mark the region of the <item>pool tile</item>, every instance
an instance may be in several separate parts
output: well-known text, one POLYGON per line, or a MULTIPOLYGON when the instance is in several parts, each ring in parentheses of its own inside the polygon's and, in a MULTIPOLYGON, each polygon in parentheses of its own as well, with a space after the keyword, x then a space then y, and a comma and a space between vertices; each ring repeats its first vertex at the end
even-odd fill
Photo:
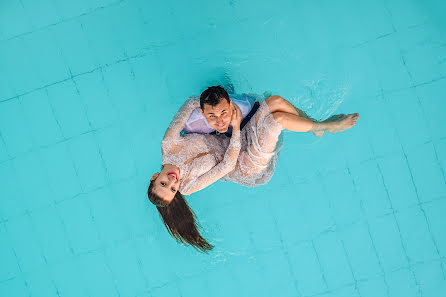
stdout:
POLYGON ((436 261, 434 262, 430 262, 418 264, 413 267, 413 271, 424 297, 425 296, 436 296, 440 292, 446 292, 446 283, 444 271, 441 266, 442 262, 436 261))
POLYGON ((64 138, 68 138, 79 135, 88 131, 91 129, 84 106, 73 82, 71 81, 67 81, 50 87, 47 89, 51 104, 58 122, 61 127, 64 138))
POLYGON ((37 73, 40 78, 42 85, 49 85, 62 80, 69 78, 69 70, 62 57, 51 30, 47 29, 34 32, 31 34, 23 36, 24 44, 25 48, 29 51, 28 53, 29 59, 35 63, 29 65, 33 67, 29 69, 30 72, 37 73))
POLYGON ((355 193, 355 187, 353 178, 346 169, 344 169, 335 172, 335 173, 323 178, 323 182, 330 204, 331 211, 337 225, 343 225, 352 223, 358 220, 362 217, 360 201, 359 197, 355 193))
POLYGON ((6 148, 5 141, 4 141, 2 136, 0 133, 0 163, 4 163, 5 161, 10 159, 10 157, 7 149, 6 148))
POLYGON ((293 274, 289 256, 282 250, 278 250, 256 255, 256 260, 261 267, 261 273, 263 274, 265 289, 265 293, 269 293, 270 296, 277 293, 277 288, 280 288, 280 292, 282 296, 291 296, 302 295, 300 292, 300 284, 295 279, 293 274), (297 285, 298 292, 296 289, 297 285))
POLYGON ((7 160, 10 159, 9 153, 8 153, 6 148, 5 143, 2 138, 0 133, 0 163, 2 163, 7 160))
MULTIPOLYGON (((378 67, 373 56, 372 48, 367 43, 365 46, 345 50, 345 54, 348 58, 345 65, 347 72, 351 74, 350 82, 352 87, 351 92, 352 96, 356 97, 367 96, 375 96, 380 94, 381 87, 378 72, 378 67), (358 69, 367 69, 367 71, 358 71, 358 69)), ((363 107, 367 106, 366 102, 361 102, 363 107)))
POLYGON ((148 230, 152 230, 151 226, 152 222, 147 217, 151 212, 156 210, 152 206, 148 201, 147 194, 147 189, 145 185, 138 184, 134 180, 124 181, 126 182, 115 183, 110 186, 113 197, 113 203, 118 210, 118 214, 126 225, 129 230, 131 236, 138 236, 143 234, 147 234, 148 230), (128 197, 136 197, 133 199, 129 200, 128 197))
POLYGON ((45 264, 46 260, 40 246, 37 235, 35 233, 35 229, 28 215, 24 215, 8 220, 5 224, 5 226, 9 241, 13 248, 21 271, 24 272, 32 271, 40 268, 45 264))
POLYGON ((332 216, 332 211, 330 208, 330 204, 323 189, 319 186, 319 182, 315 178, 315 180, 307 184, 302 184, 296 189, 300 199, 301 206, 305 212, 305 216, 313 236, 333 227, 335 223, 332 216), (309 193, 311 193, 311 200, 305 199, 309 193))
POLYGON ((392 25, 391 16, 388 11, 384 5, 377 5, 367 2, 362 2, 357 12, 361 15, 361 25, 364 29, 364 33, 368 36, 370 40, 378 39, 380 37, 394 32, 393 23, 392 25))
POLYGON ((15 278, 20 272, 19 267, 17 263, 16 257, 7 233, 4 227, 3 222, 0 226, 0 240, 2 243, 0 246, 0 261, 2 264, 0 267, 0 287, 6 280, 15 278))
MULTIPOLYGON (((205 296, 211 296, 208 289, 218 287, 217 283, 218 284, 226 283, 227 284, 232 283, 232 277, 228 274, 221 273, 221 271, 208 271, 206 279, 199 276, 194 276, 183 279, 176 283, 172 283, 169 287, 174 287, 170 290, 172 290, 172 296, 178 295, 183 296, 195 296, 197 293, 197 288, 200 288, 200 295, 205 296), (179 292, 175 292, 175 286, 178 291, 179 292)), ((237 292, 232 284, 231 286, 224 286, 218 290, 214 290, 211 295, 220 296, 233 296, 237 294, 237 292)), ((152 291, 156 292, 156 289, 152 291)))
POLYGON ((21 2, 27 15, 30 16, 30 22, 33 26, 34 30, 53 24, 58 23, 61 19, 57 9, 53 1, 49 0, 45 0, 38 3, 31 0, 22 0, 21 2))
POLYGON ((387 282, 389 286, 389 296, 405 296, 410 297, 415 296, 419 296, 419 288, 418 288, 414 278, 413 272, 406 269, 402 269, 388 274, 386 278, 387 278, 387 282))
POLYGON ((363 122, 365 129, 364 133, 366 133, 376 156, 382 156, 389 153, 397 152, 401 150, 401 144, 399 139, 397 136, 397 131, 391 114, 383 98, 382 97, 376 98, 365 103, 364 110, 361 115, 362 118, 376 118, 379 114, 379 120, 363 122))
POLYGON ((363 297, 387 296, 389 296, 388 291, 388 287, 384 278, 382 277, 376 277, 378 278, 373 278, 366 280, 358 282, 358 291, 360 292, 360 296, 363 297))
POLYGON ((26 284, 22 277, 16 277, 3 282, 0 282, 0 295, 3 296, 29 296, 29 289, 28 289, 26 284))
MULTIPOLYGON (((142 237, 136 241, 137 248, 139 252, 139 257, 142 269, 147 279, 150 288, 158 287, 168 282, 175 280, 177 276, 175 270, 170 268, 176 264, 170 260, 170 248, 163 244, 163 246, 159 240, 150 240, 146 237, 142 237)), ((162 229, 163 233, 159 233, 157 238, 163 238, 167 241, 173 240, 165 233, 162 229)))
POLYGON ((4 71, 9 77, 15 94, 18 95, 23 94, 42 87, 46 82, 42 79, 43 77, 40 72, 42 71, 36 58, 37 52, 33 52, 34 47, 28 43, 32 40, 27 41, 25 36, 20 36, 20 37, 9 40, 3 43, 1 50, 2 55, 7 58, 2 60, 2 64, 4 71))
POLYGON ((378 260, 373 242, 369 232, 369 226, 365 223, 359 222, 340 231, 340 237, 346 252, 348 261, 350 264, 355 279, 366 279, 375 276, 381 272, 381 268, 378 260))
POLYGON ((398 31, 416 26, 425 23, 428 19, 425 11, 420 9, 417 2, 415 1, 394 0, 390 0, 385 2, 385 6, 390 14, 392 22, 398 31), (402 6, 405 9, 401 9, 402 6))
POLYGON ((62 140, 62 135, 60 127, 55 118, 52 106, 50 104, 45 89, 43 89, 21 97, 19 99, 23 108, 23 110, 32 132, 34 143, 39 146, 52 144, 62 140))
POLYGON ((72 255, 72 253, 64 227, 58 210, 53 206, 51 206, 31 213, 31 220, 40 243, 41 243, 43 252, 48 263, 56 263, 72 255))
POLYGON ((31 30, 31 24, 28 19, 22 19, 22 16, 25 15, 25 10, 23 6, 21 1, 17 0, 15 1, 11 1, 6 5, 2 8, 2 18, 0 18, 0 36, 1 40, 6 40, 18 35, 22 34, 31 30))
POLYGON ((440 46, 430 45, 426 45, 428 46, 414 48, 408 51, 405 55, 405 61, 407 65, 408 70, 411 75, 414 84, 419 84, 427 82, 438 79, 444 77, 446 65, 439 62, 444 59, 445 55, 444 50, 440 46))
POLYGON ((411 76, 409 74, 404 64, 403 53, 399 47, 394 35, 392 35, 374 41, 370 46, 373 52, 377 67, 377 72, 381 86, 384 91, 406 88, 412 86, 411 76))
POLYGON ((420 102, 418 96, 413 88, 410 89, 396 92, 385 96, 387 103, 387 105, 391 111, 392 117, 398 132, 398 136, 404 147, 410 147, 428 142, 432 137, 427 125, 427 120, 424 108, 420 102), (404 106, 404 112, 401 112, 401 107, 404 106))
POLYGON ((347 261, 345 251, 336 233, 334 232, 328 232, 323 234, 314 240, 314 244, 322 267, 323 273, 329 289, 334 289, 354 282, 353 276, 347 261))
POLYGON ((383 268, 384 272, 389 272, 408 265, 408 261, 400 233, 399 227, 393 215, 385 215, 387 216, 380 217, 370 220, 370 231, 381 264, 383 268))
POLYGON ((81 0, 74 2, 66 2, 62 0, 54 0, 54 4, 57 8, 59 13, 63 19, 77 18, 82 15, 91 13, 98 9, 106 9, 108 5, 117 1, 109 0, 95 0, 91 1, 85 0, 81 0))
POLYGON ((358 290, 354 285, 350 285, 334 290, 327 294, 327 296, 334 297, 340 297, 349 296, 356 297, 360 297, 358 290))
POLYGON ((21 105, 19 100, 14 99, 6 102, 0 102, 0 130, 7 149, 10 155, 16 156, 29 150, 33 147, 33 143, 28 123, 26 119, 21 105))
POLYGON ((106 168, 104 167, 102 158, 95 139, 91 133, 89 133, 73 139, 68 142, 69 152, 73 159, 76 172, 80 182, 82 190, 86 192, 90 191, 100 186, 103 186, 106 182, 105 173, 106 175, 106 168))
MULTIPOLYGON (((3 101, 9 100, 17 96, 17 94, 13 85, 13 83, 9 74, 7 70, 5 69, 8 62, 3 61, 7 59, 2 59, 2 61, 0 61, 0 75, 2 78, 0 81, 0 103, 3 101)), ((3 48, 2 50, 0 46, 0 53, 3 53, 3 48)))
MULTIPOLYGON (((163 295, 168 296, 179 296, 179 291, 177 285, 173 284, 169 284, 165 286, 164 286, 161 288, 155 288, 150 291, 151 294, 150 295, 146 295, 144 292, 143 295, 137 295, 138 297, 140 296, 144 297, 149 296, 159 296, 163 295)), ((208 295, 203 295, 206 296, 208 295)))
POLYGON ((139 260, 136 256, 136 251, 131 242, 128 242, 124 244, 119 244, 107 250, 105 254, 107 263, 109 263, 116 285, 117 289, 122 296, 133 296, 148 289, 142 275, 139 260))
POLYGON ((432 143, 428 143, 407 151, 407 157, 414 183, 415 184, 418 197, 421 202, 429 201, 436 198, 442 197, 446 195, 446 185, 443 174, 432 143))
POLYGON ((136 173, 135 163, 129 149, 127 138, 121 131, 120 129, 115 126, 101 130, 96 135, 101 152, 101 155, 107 169, 107 175, 110 181, 114 181, 128 178, 136 173))
POLYGON ((295 278, 296 278, 299 290, 304 295, 311 295, 321 293, 327 289, 323 272, 321 269, 318 257, 311 243, 305 243, 296 246, 288 251, 290 260, 292 265, 295 278))
POLYGON ((76 77, 74 80, 79 91, 82 101, 85 105, 89 119, 93 128, 101 128, 113 124, 117 118, 116 108, 110 98, 109 93, 103 81, 103 77, 102 72, 100 70, 76 77))
POLYGON ((166 131, 164 129, 161 133, 157 131, 155 132, 153 127, 148 124, 147 118, 143 117, 135 118, 136 123, 133 123, 126 127, 121 128, 128 139, 128 145, 130 153, 133 156, 134 160, 139 160, 134 165, 139 174, 140 172, 149 179, 153 173, 159 170, 161 163, 161 154, 157 155, 147 153, 147 148, 151 146, 154 143, 159 143, 162 139, 163 135, 160 135, 166 131), (126 131, 132 131, 131 133, 126 131))
POLYGON ((64 261, 57 262, 50 266, 51 274, 52 278, 57 289, 61 296, 72 297, 85 297, 90 296, 87 294, 86 283, 80 269, 80 264, 77 259, 73 258, 69 258, 64 261))
MULTIPOLYGON (((233 267, 231 277, 233 280, 233 285, 237 287, 240 295, 243 296, 263 296, 264 291, 262 287, 258 286, 253 286, 250 284, 257 284, 265 282, 264 278, 260 271, 260 264, 251 257, 240 256, 242 257, 232 257, 232 259, 226 263, 226 267, 233 267)), ((218 287, 215 287, 210 289, 210 295, 211 297, 218 287)), ((219 271, 221 273, 225 273, 224 268, 219 271)))
POLYGON ((261 250, 275 248, 279 247, 280 238, 280 234, 275 223, 275 219, 272 213, 267 200, 265 199, 260 200, 256 196, 256 203, 252 203, 251 210, 252 212, 257 214, 256 218, 246 220, 248 230, 251 237, 257 249, 261 250), (265 233, 271 234, 271 236, 264 237, 265 233))
POLYGON ((361 200, 361 204, 366 215, 370 217, 373 217, 387 213, 392 212, 391 206, 385 185, 383 182, 383 178, 375 160, 374 161, 366 162, 356 167, 352 167, 351 170, 356 189, 357 198, 361 200))
MULTIPOLYGON (((77 18, 76 19, 61 23, 51 28, 52 33, 55 45, 61 51, 61 55, 67 66, 73 75, 77 75, 86 72, 91 71, 99 66, 99 63, 96 57, 91 53, 91 49, 84 31, 81 24, 77 18)), ((63 7, 68 3, 64 3, 63 7)))
MULTIPOLYGON (((300 241, 312 239, 311 225, 307 219, 308 215, 306 210, 306 206, 302 203, 305 197, 302 197, 296 193, 292 195, 286 195, 286 191, 274 191, 276 199, 280 199, 277 197, 287 197, 289 199, 281 198, 282 203, 272 203, 273 216, 282 239, 286 245, 293 245, 300 241)), ((295 186, 300 188, 301 184, 295 186)))
POLYGON ((118 60, 125 58, 121 41, 115 33, 116 32, 115 25, 108 21, 111 15, 118 9, 115 5, 109 8, 97 10, 90 14, 83 16, 78 19, 82 26, 91 49, 90 55, 93 55, 99 62, 101 66, 113 64, 118 60))
MULTIPOLYGON (((360 14, 354 13, 349 13, 340 5, 333 2, 325 2, 321 9, 321 13, 327 24, 329 24, 329 28, 328 28, 333 36, 338 35, 342 35, 342 37, 339 41, 340 44, 350 46, 358 44, 367 41, 368 37, 365 35, 360 26, 357 26, 357 24, 361 23, 362 17, 360 14)), ((357 11, 360 7, 361 3, 350 1, 348 5, 352 10, 357 11)))
POLYGON ((446 228, 446 223, 444 219, 444 215, 446 211, 446 199, 443 199, 430 202, 423 205, 429 225, 430 232, 431 232, 434 239, 437 247, 441 256, 444 257, 446 254, 446 238, 444 235, 444 231, 446 228))
MULTIPOLYGON (((354 109, 349 110, 353 112, 357 112, 360 114, 360 118, 354 128, 349 131, 349 137, 343 141, 338 142, 337 144, 349 143, 347 145, 342 145, 342 150, 344 150, 344 158, 348 164, 347 166, 357 164, 374 158, 373 150, 368 136, 365 131, 366 127, 363 125, 361 117, 363 108, 359 107, 354 109), (356 139, 353 142, 352 139, 356 139)), ((333 136, 336 137, 337 135, 333 136)))
POLYGON ((384 180, 385 187, 387 190, 393 209, 398 210, 412 206, 418 203, 418 201, 408 164, 406 159, 402 152, 401 153, 391 154, 377 160, 381 172, 384 180))
POLYGON ((397 213, 396 216, 399 226, 404 246, 411 263, 422 261, 430 261, 438 257, 430 232, 423 213, 419 207, 413 207, 397 213))
POLYGON ((26 206, 30 210, 39 208, 48 205, 54 201, 54 193, 50 186, 43 162, 42 163, 40 152, 35 151, 21 156, 13 160, 13 162, 18 178, 17 182, 21 189, 26 206))
POLYGON ((123 115, 130 115, 137 114, 145 108, 141 98, 139 96, 136 91, 135 79, 132 77, 131 68, 127 63, 119 63, 104 70, 104 82, 108 90, 111 101, 119 113, 121 119, 123 115), (126 100, 122 100, 122 98, 126 98, 126 100))
POLYGON ((43 266, 40 270, 34 271, 30 273, 25 273, 24 277, 26 281, 27 285, 32 296, 41 296, 56 297, 60 296, 54 283, 52 279, 47 266, 43 266))
POLYGON ((115 297, 120 296, 120 292, 118 290, 112 273, 106 259, 104 254, 101 252, 91 252, 79 256, 78 262, 80 266, 80 270, 89 296, 106 296, 115 297))
POLYGON ((90 209, 84 200, 82 196, 64 201, 57 206, 68 237, 69 243, 76 255, 90 251, 99 248, 100 244, 99 238, 95 222, 90 209))
POLYGON ((229 250, 235 253, 245 253, 254 247, 253 244, 248 235, 249 233, 248 225, 243 218, 244 215, 241 209, 235 209, 231 208, 231 212, 226 212, 219 224, 217 225, 219 244, 218 242, 219 247, 225 250, 229 250))
POLYGON ((94 218, 95 223, 98 229, 99 236, 103 244, 108 245, 112 244, 117 241, 121 241, 129 238, 125 221, 120 211, 115 204, 112 193, 108 187, 106 187, 91 192, 85 195, 85 198, 92 210, 92 215, 94 218))
POLYGON ((76 196, 81 192, 81 188, 74 163, 71 156, 68 151, 66 142, 54 145, 41 150, 42 164, 48 174, 48 181, 54 194, 52 196, 55 201, 59 201, 76 196))
POLYGON ((150 34, 153 30, 146 22, 144 22, 143 16, 136 4, 132 1, 124 1, 117 4, 116 8, 110 9, 109 14, 110 21, 114 24, 115 32, 116 36, 118 36, 122 46, 128 56, 132 56, 141 53, 144 48, 149 46, 151 41, 150 34))
POLYGON ((27 209, 27 199, 24 195, 18 182, 19 178, 12 162, 13 161, 7 161, 0 164, 0 178, 2 181, 0 184, 0 195, 3 199, 0 199, 0 214, 3 218, 7 218, 21 214, 23 214, 27 209))
POLYGON ((442 173, 444 174, 446 171, 446 138, 437 143, 434 143, 435 147, 434 147, 439 161, 441 166, 442 173))
POLYGON ((446 90, 446 79, 442 79, 437 81, 424 85, 416 87, 416 91, 420 99, 425 114, 427 118, 427 123, 429 127, 431 138, 438 139, 446 137, 446 131, 444 128, 444 115, 443 111, 446 107, 446 105, 443 95, 446 90))

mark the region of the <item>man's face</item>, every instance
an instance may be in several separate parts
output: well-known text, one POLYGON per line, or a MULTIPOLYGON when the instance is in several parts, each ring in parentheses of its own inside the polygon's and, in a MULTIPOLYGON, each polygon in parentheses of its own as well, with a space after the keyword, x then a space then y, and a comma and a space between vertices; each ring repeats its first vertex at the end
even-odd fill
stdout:
POLYGON ((204 104, 204 110, 200 109, 201 112, 211 127, 220 133, 225 133, 228 129, 231 120, 232 114, 232 103, 231 99, 229 104, 225 98, 221 98, 219 103, 215 106, 207 105, 209 104, 204 104))

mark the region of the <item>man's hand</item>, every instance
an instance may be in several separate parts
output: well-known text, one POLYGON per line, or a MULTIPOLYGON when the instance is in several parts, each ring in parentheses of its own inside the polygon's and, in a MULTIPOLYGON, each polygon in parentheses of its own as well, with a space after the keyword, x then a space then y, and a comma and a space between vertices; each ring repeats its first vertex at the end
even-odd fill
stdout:
POLYGON ((239 108, 236 104, 232 104, 232 114, 231 121, 230 123, 234 131, 235 130, 240 130, 240 124, 242 119, 242 115, 241 112, 239 108))

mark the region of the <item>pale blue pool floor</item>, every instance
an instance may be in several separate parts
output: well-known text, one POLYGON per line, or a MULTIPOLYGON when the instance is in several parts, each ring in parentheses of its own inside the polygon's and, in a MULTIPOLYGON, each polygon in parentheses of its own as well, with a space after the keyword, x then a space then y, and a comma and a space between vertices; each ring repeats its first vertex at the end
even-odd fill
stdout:
POLYGON ((206 1, 187 3, 171 0, 162 4, 139 0, 112 1, 6 0, 0 6, 0 296, 66 297, 237 296, 446 297, 446 126, 443 119, 446 108, 446 37, 445 6, 439 1, 308 1, 206 1), (314 114, 360 112, 359 124, 349 132, 317 139, 311 135, 286 133, 284 147, 274 176, 268 186, 247 189, 235 184, 219 183, 188 198, 203 228, 203 236, 217 247, 207 256, 173 241, 145 196, 148 179, 159 167, 161 157, 160 142, 165 129, 181 103, 191 94, 198 95, 207 85, 223 81, 225 76, 230 77, 237 92, 275 92, 314 114))

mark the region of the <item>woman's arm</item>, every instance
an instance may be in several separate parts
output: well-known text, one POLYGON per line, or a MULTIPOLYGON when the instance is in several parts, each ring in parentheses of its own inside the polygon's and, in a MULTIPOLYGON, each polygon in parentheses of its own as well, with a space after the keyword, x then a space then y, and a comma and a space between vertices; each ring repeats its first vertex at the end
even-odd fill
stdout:
POLYGON ((177 113, 170 124, 164 136, 163 140, 176 138, 181 136, 180 134, 192 112, 199 106, 199 97, 195 96, 191 96, 186 101, 177 113))
POLYGON ((202 189, 206 187, 215 182, 230 172, 235 169, 240 151, 241 146, 240 139, 240 124, 242 115, 240 110, 235 104, 231 104, 232 112, 231 124, 233 128, 231 139, 228 147, 226 150, 223 160, 212 168, 211 170, 192 181, 182 189, 181 194, 189 195, 202 189))
POLYGON ((189 195, 202 189, 206 187, 215 182, 233 170, 236 166, 237 161, 239 154, 241 146, 240 141, 240 129, 236 130, 233 130, 231 138, 230 143, 225 153, 223 160, 212 168, 212 169, 204 174, 193 180, 187 185, 182 189, 181 193, 185 195, 189 195))

